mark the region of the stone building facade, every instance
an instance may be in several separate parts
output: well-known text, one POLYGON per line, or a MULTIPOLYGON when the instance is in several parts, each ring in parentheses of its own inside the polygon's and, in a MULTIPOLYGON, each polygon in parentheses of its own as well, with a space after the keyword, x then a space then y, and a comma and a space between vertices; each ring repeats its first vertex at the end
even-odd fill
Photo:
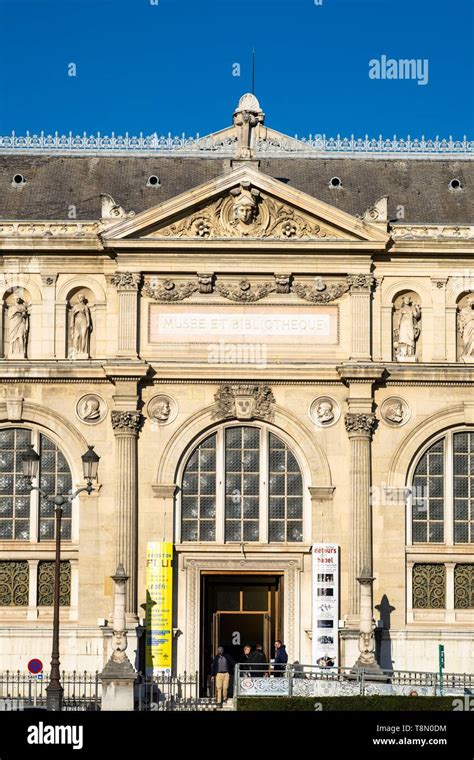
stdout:
POLYGON ((90 443, 100 456, 98 491, 80 495, 65 514, 62 550, 61 658, 64 669, 101 669, 110 655, 112 575, 120 560, 128 573, 127 617, 133 643, 137 623, 145 618, 147 542, 164 540, 174 542, 174 669, 205 672, 214 644, 225 635, 225 611, 242 615, 242 636, 285 639, 291 661, 312 662, 312 544, 333 543, 340 547, 340 664, 352 667, 359 654, 361 578, 370 578, 378 661, 385 668, 437 670, 438 643, 445 644, 447 671, 474 673, 474 287, 473 150, 465 145, 323 144, 289 138, 265 126, 263 113, 254 96, 242 97, 230 127, 200 140, 118 142, 67 138, 5 140, 0 145, 1 352, 0 451, 0 668, 24 669, 30 656, 50 661, 54 524, 48 504, 21 484, 21 455, 31 442, 40 455, 40 484, 48 493, 83 485, 80 458, 90 443))

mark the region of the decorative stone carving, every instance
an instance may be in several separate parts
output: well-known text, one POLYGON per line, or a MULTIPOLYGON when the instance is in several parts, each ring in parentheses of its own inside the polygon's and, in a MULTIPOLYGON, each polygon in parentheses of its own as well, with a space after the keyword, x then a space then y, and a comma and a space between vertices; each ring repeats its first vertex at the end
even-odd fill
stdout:
POLYGON ((197 273, 199 288, 199 293, 204 294, 209 294, 213 292, 215 275, 212 273, 197 273))
POLYGON ((101 219, 119 219, 134 216, 135 212, 134 211, 126 212, 123 207, 116 203, 112 196, 106 193, 100 193, 101 201, 101 219))
POLYGON ((161 394, 150 399, 147 406, 147 415, 155 424, 164 425, 173 422, 178 413, 178 406, 175 400, 169 396, 161 394))
POLYGON ((344 421, 345 423, 346 431, 350 434, 362 434, 368 437, 370 437, 374 431, 377 425, 377 421, 373 413, 368 414, 356 413, 346 413, 344 421))
POLYGON ((390 397, 383 401, 380 412, 383 419, 388 425, 399 427, 405 424, 409 420, 411 413, 409 406, 404 399, 397 397, 390 397))
POLYGON ((101 222, 73 222, 68 220, 63 222, 17 222, 4 224, 0 223, 0 237, 22 236, 42 238, 47 237, 69 237, 74 238, 78 237, 96 240, 98 234, 105 228, 101 222))
POLYGON ((308 285, 300 283, 293 284, 292 291, 302 299, 315 303, 328 303, 340 297, 349 290, 349 284, 347 280, 335 284, 327 285, 320 276, 314 279, 315 285, 308 285))
POLYGON ((396 360, 400 362, 413 362, 417 361, 416 354, 416 346, 421 330, 419 323, 421 316, 421 308, 419 304, 413 301, 409 295, 403 295, 399 308, 395 310, 394 321, 394 347, 396 360))
POLYGON ((71 308, 71 322, 70 327, 71 347, 70 358, 90 358, 90 335, 92 331, 92 321, 91 314, 86 297, 80 293, 77 303, 71 308))
POLYGON ((371 291, 375 283, 375 279, 372 275, 362 274, 352 275, 348 276, 347 281, 351 292, 364 292, 371 291))
POLYGON ((280 294, 289 294, 291 290, 291 286, 292 276, 291 274, 275 274, 276 292, 280 294))
POLYGON ((466 363, 474 363, 474 295, 470 295, 467 299, 464 305, 458 306, 458 330, 461 341, 462 352, 460 354, 460 360, 466 363))
POLYGON ((364 213, 362 217, 363 220, 369 222, 388 222, 388 196, 382 196, 373 206, 368 208, 364 213))
POLYGON ((29 329, 29 313, 28 306, 22 298, 16 297, 13 303, 8 309, 9 332, 10 342, 10 353, 12 357, 27 358, 27 349, 29 329))
POLYGON ((230 190, 228 194, 210 203, 206 201, 196 208, 195 212, 181 220, 166 224, 155 232, 151 237, 204 238, 215 238, 244 237, 285 240, 290 238, 307 239, 342 240, 344 235, 328 227, 324 227, 308 214, 302 212, 263 193, 248 182, 242 182, 239 186, 230 190))
POLYGON ((111 281, 114 286, 119 290, 131 290, 137 291, 140 286, 142 277, 140 273, 126 272, 118 272, 111 276, 111 281))
POLYGON ((260 300, 272 292, 276 291, 276 286, 272 284, 253 285, 247 280, 242 280, 236 287, 229 285, 217 284, 215 289, 218 294, 232 301, 244 302, 254 302, 260 300))
POLYGON ((199 283, 190 281, 177 284, 170 280, 165 280, 160 284, 156 279, 152 279, 145 282, 142 293, 156 301, 169 302, 179 301, 189 297, 199 290, 199 283))
POLYGON ((251 93, 246 93, 240 98, 239 103, 233 115, 233 125, 237 128, 238 138, 238 158, 246 159, 254 157, 254 150, 252 146, 252 130, 259 124, 263 124, 265 116, 256 97, 251 93))
POLYGON ((340 414, 340 410, 339 406, 335 400, 327 396, 319 396, 310 404, 309 414, 312 421, 319 427, 329 427, 335 424, 339 420, 340 414))
POLYGON ((86 394, 79 399, 76 405, 76 415, 81 422, 88 424, 97 424, 103 421, 107 414, 107 404, 101 397, 96 394, 86 394))
POLYGON ((141 425, 141 414, 137 411, 125 411, 115 410, 111 412, 111 420, 112 426, 115 432, 123 432, 133 434, 137 434, 141 425))
POLYGON ((463 226, 451 225, 447 226, 431 225, 409 226, 394 224, 391 230, 391 234, 394 239, 404 239, 402 238, 413 239, 425 238, 432 239, 459 239, 469 239, 474 237, 474 227, 465 225, 463 226))
POLYGON ((245 419, 259 418, 271 421, 275 415, 273 407, 275 400, 272 390, 268 385, 258 384, 224 384, 219 387, 214 397, 216 402, 216 409, 214 413, 214 419, 224 419, 228 418, 245 419))

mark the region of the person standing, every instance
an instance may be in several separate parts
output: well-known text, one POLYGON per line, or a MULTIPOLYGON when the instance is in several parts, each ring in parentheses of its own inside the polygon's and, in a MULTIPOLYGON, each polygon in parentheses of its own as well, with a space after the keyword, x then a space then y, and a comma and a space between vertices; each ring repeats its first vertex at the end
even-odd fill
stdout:
POLYGON ((250 677, 252 668, 249 664, 251 662, 250 658, 251 654, 251 646, 247 643, 243 648, 243 654, 240 660, 241 667, 240 669, 240 675, 243 676, 250 677))
POLYGON ((267 673, 267 668, 263 666, 268 662, 264 653, 262 645, 257 645, 255 649, 251 654, 249 659, 253 666, 252 668, 254 677, 264 677, 267 673))
POLYGON ((275 640, 275 646, 274 675, 281 677, 285 671, 286 665, 288 661, 288 656, 285 645, 279 640, 275 640))
POLYGON ((211 668, 211 675, 215 683, 216 698, 218 707, 222 707, 223 701, 227 701, 227 699, 231 675, 236 664, 230 655, 225 653, 223 647, 219 647, 213 661, 211 668))

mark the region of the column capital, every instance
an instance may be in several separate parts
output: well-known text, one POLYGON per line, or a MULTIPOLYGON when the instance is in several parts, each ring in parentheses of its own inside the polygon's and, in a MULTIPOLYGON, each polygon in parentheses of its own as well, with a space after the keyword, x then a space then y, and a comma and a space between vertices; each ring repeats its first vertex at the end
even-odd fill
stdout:
POLYGON ((140 412, 136 411, 127 411, 115 410, 111 412, 111 421, 114 432, 117 434, 123 433, 135 436, 138 434, 141 425, 142 419, 140 412))
POLYGON ((347 280, 351 294, 354 293, 370 293, 374 287, 375 281, 375 277, 370 274, 357 274, 353 275, 348 275, 347 280))
POLYGON ((134 272, 118 272, 111 276, 111 283, 116 287, 118 291, 138 291, 141 285, 142 279, 142 274, 134 272))
POLYGON ((344 419, 346 430, 350 438, 353 437, 365 437, 370 439, 378 423, 374 413, 355 413, 347 412, 344 419))

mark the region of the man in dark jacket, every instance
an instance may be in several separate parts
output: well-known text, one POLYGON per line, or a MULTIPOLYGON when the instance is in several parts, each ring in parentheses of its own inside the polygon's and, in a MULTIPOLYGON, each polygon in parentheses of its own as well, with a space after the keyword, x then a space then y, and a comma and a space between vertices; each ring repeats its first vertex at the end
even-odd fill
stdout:
POLYGON ((261 665, 267 662, 266 658, 263 652, 263 648, 260 646, 252 647, 252 650, 249 656, 249 661, 251 664, 252 675, 255 677, 263 677, 266 672, 266 668, 261 665))
POLYGON ((228 690, 231 676, 235 667, 235 663, 233 659, 230 655, 225 653, 223 647, 219 647, 216 655, 213 660, 211 668, 211 675, 215 683, 217 705, 221 708, 223 701, 227 701, 228 690))
POLYGON ((279 640, 275 640, 274 675, 282 677, 286 668, 286 664, 288 661, 288 656, 285 645, 279 640))

